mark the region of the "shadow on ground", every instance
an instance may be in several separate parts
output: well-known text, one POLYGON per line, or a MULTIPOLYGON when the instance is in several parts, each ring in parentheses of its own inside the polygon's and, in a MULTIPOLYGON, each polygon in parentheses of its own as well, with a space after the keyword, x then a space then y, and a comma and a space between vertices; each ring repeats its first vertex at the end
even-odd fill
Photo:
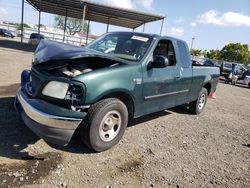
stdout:
POLYGON ((34 52, 36 48, 36 46, 33 46, 26 43, 21 43, 21 42, 8 39, 5 39, 1 38, 0 43, 0 47, 5 48, 5 50, 9 49, 12 50, 10 49, 14 50, 18 50, 28 52, 34 52))
POLYGON ((39 139, 36 135, 27 128, 22 121, 17 115, 15 111, 13 106, 14 98, 9 97, 5 98, 0 98, 0 157, 5 157, 2 159, 0 159, 0 187, 19 187, 23 185, 33 185, 40 179, 48 175, 51 171, 58 170, 58 166, 62 163, 62 157, 60 153, 56 152, 45 152, 42 154, 31 156, 26 152, 22 151, 29 146, 27 145, 34 144, 39 139), (23 162, 15 161, 17 160, 21 160, 23 162), (16 159, 13 161, 8 159, 16 159))
POLYGON ((163 116, 171 114, 170 112, 165 111, 161 111, 159 112, 158 112, 144 116, 131 120, 128 126, 128 127, 137 126, 135 125, 140 124, 154 119, 159 118, 163 116))
POLYGON ((220 79, 219 83, 223 84, 230 85, 233 87, 248 88, 249 88, 249 86, 245 84, 243 80, 238 80, 236 84, 234 85, 231 84, 231 82, 227 83, 226 84, 226 79, 222 79, 224 78, 220 79))
MULTIPOLYGON (((52 147, 56 149, 57 149, 68 152, 73 153, 93 153, 93 151, 92 151, 85 146, 83 146, 79 133, 79 130, 77 130, 71 140, 71 141, 68 146, 60 146, 49 143, 48 144, 52 147)), ((172 114, 169 112, 163 111, 159 111, 161 112, 158 112, 148 115, 134 119, 129 122, 128 127, 129 128, 145 122, 148 121, 161 117, 167 115, 172 114)))
POLYGON ((250 144, 242 144, 242 146, 249 148, 250 148, 250 144))
POLYGON ((36 142, 39 138, 27 128, 17 114, 14 109, 13 102, 14 104, 14 98, 8 97, 6 98, 0 98, 0 151, 0 155, 1 157, 5 157, 11 159, 22 159, 22 157, 27 156, 27 153, 22 151, 24 149, 30 144, 32 144, 36 142))
MULTIPOLYGON (((0 156, 5 157, 10 159, 29 160, 34 158, 28 155, 29 154, 23 151, 28 145, 36 143, 40 138, 36 136, 33 132, 29 130, 18 115, 14 109, 14 98, 9 97, 5 98, 0 98, 0 130, 1 128, 0 135, 0 156)), ((83 146, 80 138, 79 131, 76 131, 68 146, 60 146, 49 143, 47 144, 52 147, 59 150, 68 152, 73 153, 93 153, 87 147, 83 146)), ((171 114, 171 112, 180 113, 186 114, 189 113, 186 109, 182 107, 173 108, 168 111, 161 111, 135 119, 131 120, 128 126, 128 128, 132 127, 145 122, 164 116, 171 114)))

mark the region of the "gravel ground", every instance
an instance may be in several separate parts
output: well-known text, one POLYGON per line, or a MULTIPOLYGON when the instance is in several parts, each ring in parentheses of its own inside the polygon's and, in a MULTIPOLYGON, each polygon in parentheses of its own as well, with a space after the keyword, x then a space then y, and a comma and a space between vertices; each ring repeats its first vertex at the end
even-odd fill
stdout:
POLYGON ((184 108, 176 108, 149 115, 132 121, 127 129, 123 138, 118 145, 107 151, 100 153, 93 153, 81 144, 79 137, 77 133, 68 147, 60 147, 46 143, 44 140, 40 139, 26 127, 16 114, 12 106, 13 98, 20 82, 20 72, 25 68, 30 68, 33 48, 27 45, 22 45, 11 39, 0 38, 0 130, 0 187, 124 187, 250 187, 250 118, 249 114, 250 98, 250 89, 241 84, 235 86, 219 83, 217 91, 217 100, 209 99, 205 110, 198 116, 189 114, 184 108))

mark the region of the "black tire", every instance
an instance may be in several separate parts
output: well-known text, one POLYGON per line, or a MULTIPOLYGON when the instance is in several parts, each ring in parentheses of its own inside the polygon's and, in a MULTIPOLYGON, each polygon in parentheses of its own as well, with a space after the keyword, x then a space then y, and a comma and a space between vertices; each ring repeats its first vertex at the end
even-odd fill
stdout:
POLYGON ((190 102, 189 107, 189 108, 191 112, 191 113, 196 114, 200 114, 204 108, 206 104, 207 100, 208 93, 206 88, 202 88, 200 92, 197 100, 196 101, 190 102))
POLYGON ((104 151, 112 147, 118 143, 122 137, 124 133, 128 123, 128 111, 124 103, 118 99, 114 98, 108 98, 100 101, 92 105, 89 110, 86 118, 80 131, 80 135, 83 143, 91 149, 98 152, 104 151))

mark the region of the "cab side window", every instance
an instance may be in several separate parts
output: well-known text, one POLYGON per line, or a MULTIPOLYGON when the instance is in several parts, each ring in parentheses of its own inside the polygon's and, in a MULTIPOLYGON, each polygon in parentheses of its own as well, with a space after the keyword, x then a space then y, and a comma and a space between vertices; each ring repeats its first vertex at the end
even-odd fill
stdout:
POLYGON ((172 42, 168 40, 160 40, 157 45, 153 53, 153 58, 155 58, 157 56, 161 55, 166 57, 167 59, 168 57, 169 65, 170 66, 175 66, 176 64, 176 60, 174 48, 172 42))
MULTIPOLYGON (((190 59, 190 55, 189 50, 187 46, 184 42, 180 41, 177 41, 177 45, 179 50, 181 62, 183 68, 189 68, 191 64, 190 59)), ((210 61, 210 67, 211 65, 212 61, 211 63, 210 61)))

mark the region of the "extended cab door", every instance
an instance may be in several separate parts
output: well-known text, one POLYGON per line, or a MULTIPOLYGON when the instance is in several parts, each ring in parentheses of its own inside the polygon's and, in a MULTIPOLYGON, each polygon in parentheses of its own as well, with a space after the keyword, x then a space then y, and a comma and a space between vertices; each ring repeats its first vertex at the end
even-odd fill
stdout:
POLYGON ((176 96, 176 101, 175 105, 181 105, 186 103, 188 94, 190 91, 191 86, 193 78, 193 73, 191 61, 190 54, 187 44, 183 41, 181 41, 177 40, 176 42, 177 48, 178 49, 177 52, 178 52, 176 56, 178 69, 179 71, 176 77, 176 83, 178 86, 178 93, 176 96))
POLYGON ((179 74, 178 66, 176 64, 176 57, 175 53, 174 46, 171 40, 164 39, 159 41, 153 52, 152 57, 152 61, 157 56, 165 56, 169 62, 169 66, 162 68, 149 68, 145 71, 143 71, 143 99, 144 97, 143 108, 144 114, 146 114, 162 110, 171 107, 175 106, 176 95, 178 92, 178 83, 176 82, 176 78, 179 74))

